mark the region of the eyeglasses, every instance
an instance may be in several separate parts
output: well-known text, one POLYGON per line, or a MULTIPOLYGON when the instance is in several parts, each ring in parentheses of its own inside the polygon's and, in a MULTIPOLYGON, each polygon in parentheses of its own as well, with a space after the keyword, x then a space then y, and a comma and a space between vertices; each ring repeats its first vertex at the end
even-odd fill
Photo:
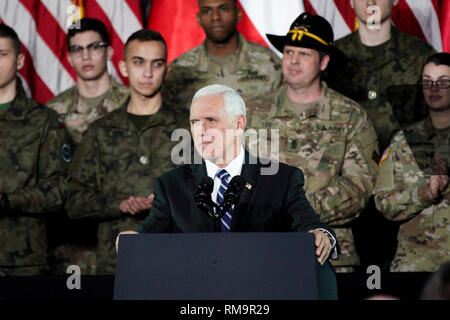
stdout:
POLYGON ((440 88, 438 89, 448 89, 450 85, 450 80, 448 79, 441 79, 436 81, 426 80, 422 80, 420 83, 421 87, 425 89, 429 89, 436 85, 440 88))
POLYGON ((87 49, 89 54, 92 55, 97 55, 101 53, 103 48, 108 46, 108 43, 100 41, 96 41, 91 43, 85 47, 80 46, 76 45, 70 46, 68 49, 69 53, 75 57, 81 57, 82 53, 83 53, 84 49, 87 49))

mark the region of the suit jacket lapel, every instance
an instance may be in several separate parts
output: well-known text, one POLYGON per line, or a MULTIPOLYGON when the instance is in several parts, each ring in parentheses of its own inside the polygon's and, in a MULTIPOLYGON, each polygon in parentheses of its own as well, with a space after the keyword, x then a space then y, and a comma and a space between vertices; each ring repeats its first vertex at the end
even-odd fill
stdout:
POLYGON ((260 174, 260 169, 261 165, 258 160, 258 159, 250 155, 246 149, 245 152, 245 160, 242 169, 241 173, 241 177, 245 180, 246 184, 242 192, 237 205, 235 206, 231 223, 230 231, 241 230, 241 225, 245 220, 254 198, 257 191, 258 181, 260 174))
POLYGON ((208 216, 208 214, 203 212, 199 209, 197 207, 194 201, 193 201, 195 193, 197 189, 198 184, 200 183, 203 178, 207 176, 206 166, 203 160, 201 164, 191 164, 190 167, 192 176, 188 180, 188 187, 190 191, 190 196, 192 200, 193 206, 192 210, 194 211, 193 214, 196 214, 202 219, 205 231, 208 232, 214 232, 214 224, 212 218, 208 216))

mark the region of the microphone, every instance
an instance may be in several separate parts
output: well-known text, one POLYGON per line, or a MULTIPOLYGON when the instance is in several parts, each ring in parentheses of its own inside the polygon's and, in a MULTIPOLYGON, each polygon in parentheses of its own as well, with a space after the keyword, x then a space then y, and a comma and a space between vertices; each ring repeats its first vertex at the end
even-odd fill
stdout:
POLYGON ((225 191, 224 198, 222 205, 222 215, 226 213, 230 208, 238 202, 241 194, 244 188, 246 183, 245 180, 240 176, 238 175, 233 177, 229 183, 227 190, 225 191))
POLYGON ((214 186, 214 182, 212 178, 208 177, 204 177, 198 185, 196 192, 194 195, 194 201, 197 207, 202 211, 207 214, 213 219, 215 227, 216 232, 221 232, 220 223, 220 217, 218 214, 219 211, 217 205, 212 201, 211 196, 214 186))

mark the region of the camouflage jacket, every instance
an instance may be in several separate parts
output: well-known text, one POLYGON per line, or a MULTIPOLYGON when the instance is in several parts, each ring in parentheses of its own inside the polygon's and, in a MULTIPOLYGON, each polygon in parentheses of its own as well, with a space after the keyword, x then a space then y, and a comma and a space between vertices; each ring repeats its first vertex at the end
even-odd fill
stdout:
POLYGON ((83 133, 87 130, 88 126, 102 115, 120 107, 129 96, 129 88, 120 84, 111 76, 111 84, 106 96, 95 109, 89 110, 88 106, 84 100, 80 96, 78 89, 76 85, 61 93, 48 102, 48 107, 58 112, 62 118, 64 122, 73 146, 77 146, 81 141, 83 133))
POLYGON ((335 42, 335 46, 345 53, 349 61, 346 66, 330 74, 326 72, 325 79, 329 86, 356 101, 364 108, 373 124, 378 135, 380 151, 388 146, 393 133, 399 129, 424 118, 427 112, 425 106, 421 103, 420 90, 417 90, 423 65, 427 58, 435 53, 434 49, 424 41, 399 31, 392 26, 391 40, 379 46, 367 47, 361 43, 358 32, 354 32, 347 36, 335 42))
POLYGON ((222 71, 222 66, 214 62, 208 54, 205 43, 190 50, 179 57, 172 62, 167 85, 172 98, 177 104, 189 109, 192 98, 196 91, 207 85, 216 84, 221 84, 229 86, 237 90, 245 100, 251 98, 264 95, 280 86, 282 78, 281 69, 281 62, 278 56, 269 49, 257 44, 248 41, 241 35, 239 35, 239 43, 240 41, 238 60, 235 72, 225 76, 222 71))
POLYGON ((65 131, 59 122, 57 113, 33 101, 27 99, 23 90, 19 90, 11 105, 0 113, 0 191, 5 192, 9 198, 10 210, 0 209, 0 275, 25 275, 38 274, 47 271, 47 238, 44 213, 55 212, 61 209, 65 199, 67 162, 71 161, 71 155, 65 131))
POLYGON ((99 221, 98 234, 97 265, 97 272, 102 273, 114 272, 115 260, 115 239, 119 232, 126 230, 135 230, 145 217, 133 216, 120 212, 120 203, 130 196, 147 197, 152 193, 154 180, 162 174, 176 167, 171 160, 172 148, 179 142, 171 140, 171 134, 176 128, 189 128, 188 116, 186 111, 176 113, 164 104, 157 113, 152 116, 139 132, 127 115, 128 100, 118 109, 106 115, 92 124, 75 153, 69 174, 69 198, 67 202, 66 209, 71 218, 89 218, 99 221))
MULTIPOLYGON (((378 143, 375 131, 366 114, 357 103, 329 88, 322 82, 323 92, 320 98, 299 115, 295 113, 286 95, 286 90, 284 86, 267 96, 256 99, 248 103, 248 129, 279 129, 279 154, 276 147, 273 151, 270 131, 268 137, 271 157, 302 169, 305 176, 305 189, 306 195, 313 208, 320 216, 322 221, 334 228, 340 248, 340 257, 334 264, 338 266, 349 266, 359 264, 359 259, 355 251, 351 229, 347 224, 358 216, 365 206, 373 189, 377 172, 377 163, 378 143)), ((259 141, 259 156, 264 157, 266 143, 259 141)), ((252 153, 256 152, 255 145, 248 147, 252 153)), ((257 141, 251 138, 250 141, 257 141)))
MULTIPOLYGON (((433 142, 430 120, 426 119, 407 128, 405 132, 401 131, 395 135, 389 147, 383 156, 374 192, 377 209, 388 219, 402 222, 398 237, 398 245, 396 255, 391 265, 391 271, 412 272, 433 272, 440 264, 449 259, 450 249, 449 231, 450 225, 450 183, 442 197, 433 202, 428 202, 420 196, 419 188, 427 184, 430 175, 420 169, 418 163, 422 162, 421 166, 427 167, 433 154, 441 156, 442 143, 436 146, 436 150, 427 150, 433 142), (409 135, 410 139, 406 140, 405 135, 409 135), (418 142, 421 138, 423 143, 419 145, 418 142), (412 139, 413 134, 417 139, 412 139)), ((446 146, 447 160, 449 156, 450 138, 447 135, 446 146)))

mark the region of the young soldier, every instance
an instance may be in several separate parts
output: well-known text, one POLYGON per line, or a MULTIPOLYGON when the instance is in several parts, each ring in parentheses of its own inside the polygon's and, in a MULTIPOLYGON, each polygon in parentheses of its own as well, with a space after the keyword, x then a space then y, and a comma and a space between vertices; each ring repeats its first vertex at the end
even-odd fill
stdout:
POLYGON ((264 47, 248 41, 237 31, 237 23, 242 19, 242 13, 235 0, 199 0, 199 12, 197 16, 198 24, 204 29, 206 36, 204 43, 183 54, 171 63, 172 68, 168 81, 168 86, 174 102, 185 108, 189 108, 194 93, 199 89, 209 84, 225 84, 235 89, 246 99, 263 95, 278 87, 281 82, 281 72, 280 59, 270 50, 264 47))
POLYGON ((59 123, 57 113, 27 98, 16 72, 24 66, 24 56, 21 52, 21 44, 14 30, 0 23, 0 178, 0 275, 38 275, 48 272, 47 249, 47 235, 44 214, 62 209, 66 188, 66 164, 71 161, 71 153, 63 126, 59 123))
POLYGON ((114 273, 116 256, 114 242, 119 232, 137 228, 143 218, 148 214, 153 198, 152 192, 154 179, 175 166, 171 158, 171 152, 176 143, 171 141, 171 134, 176 128, 189 128, 188 115, 186 111, 178 112, 168 106, 163 99, 161 89, 170 69, 166 63, 167 51, 165 42, 159 33, 151 30, 140 30, 131 35, 125 46, 124 61, 119 62, 121 73, 129 79, 131 94, 129 99, 118 109, 104 116, 92 124, 83 139, 75 155, 73 164, 70 171, 70 193, 66 208, 71 218, 89 218, 99 221, 97 257, 97 273, 114 273))

